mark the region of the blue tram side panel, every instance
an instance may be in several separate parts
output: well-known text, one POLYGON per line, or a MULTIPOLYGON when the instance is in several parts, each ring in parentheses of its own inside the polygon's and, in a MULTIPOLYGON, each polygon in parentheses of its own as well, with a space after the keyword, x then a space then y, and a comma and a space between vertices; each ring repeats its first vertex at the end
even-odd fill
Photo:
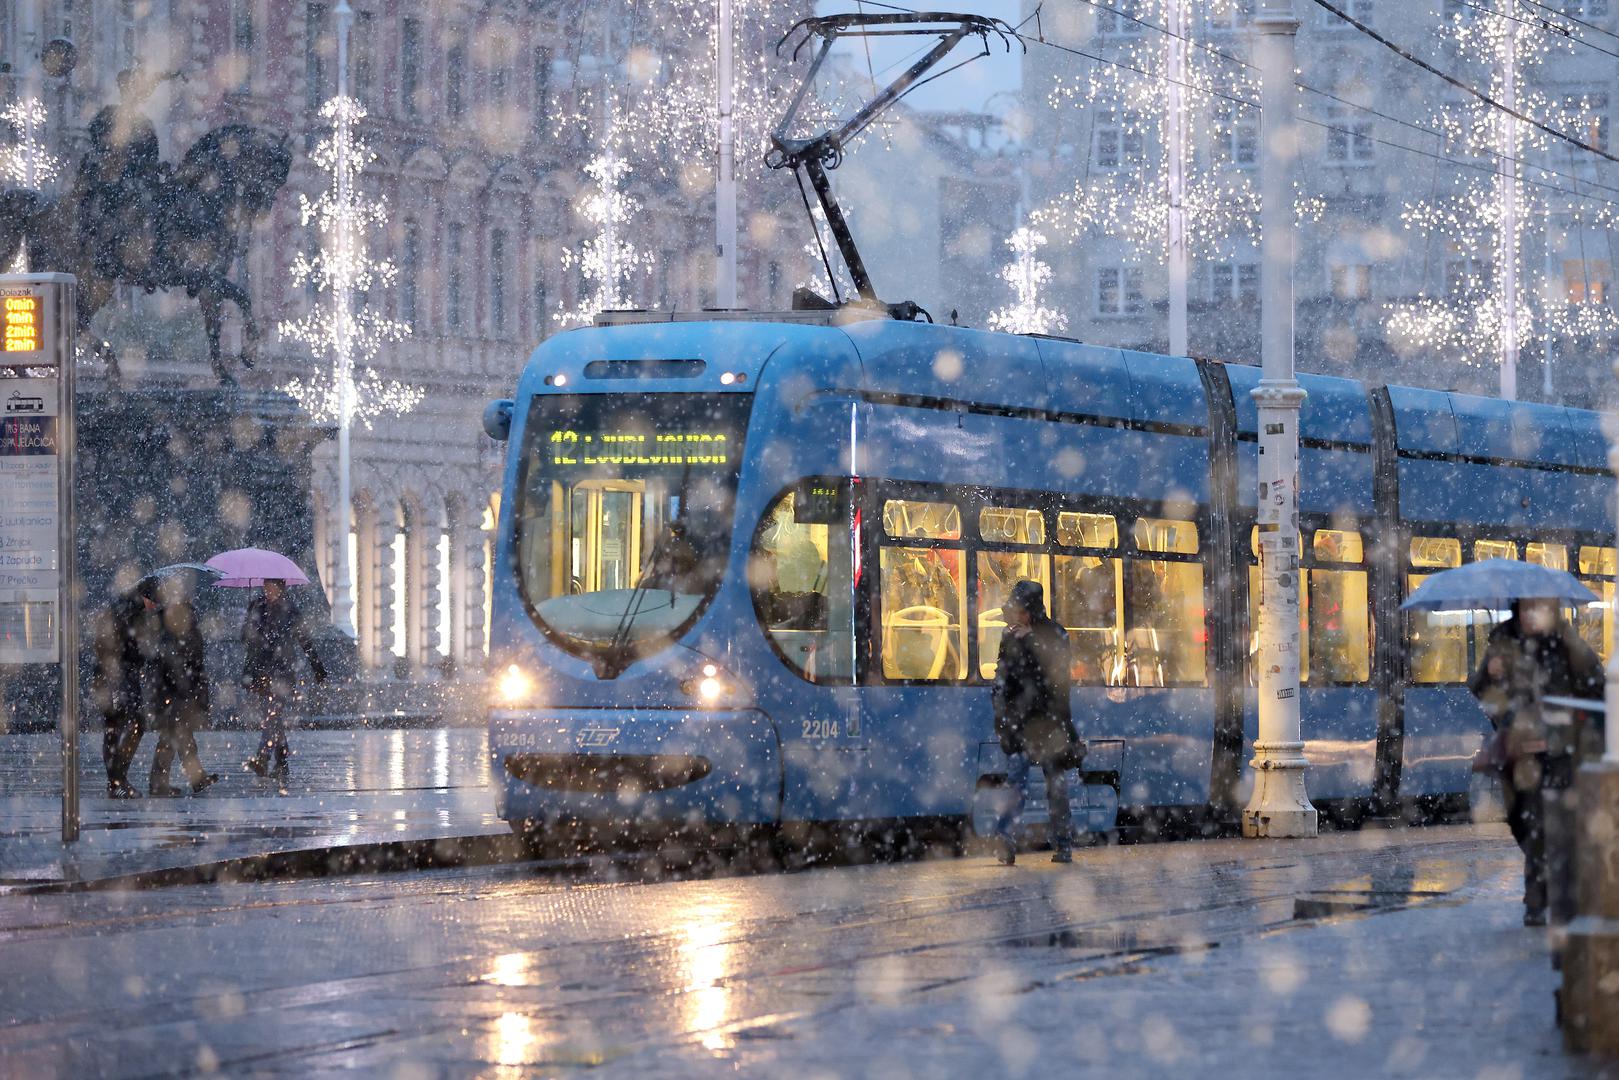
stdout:
MULTIPOLYGON (((1150 590, 1153 573, 1202 573, 1201 677, 1116 676, 1144 628, 1123 626, 1099 661, 1109 674, 1075 685, 1073 713, 1094 749, 1074 802, 1077 829, 1107 832, 1122 806, 1134 816, 1168 810, 1228 818, 1249 794, 1248 748, 1256 733, 1246 600, 1257 456, 1256 369, 1037 338, 879 320, 834 325, 650 320, 559 334, 534 351, 514 394, 497 542, 491 641, 497 696, 489 720, 500 815, 526 831, 607 823, 657 829, 926 819, 983 824, 1002 762, 993 740, 988 675, 994 620, 970 595, 985 552, 1060 557, 1060 513, 1112 520, 1112 549, 1069 558, 1118 575, 1118 612, 1150 590), (788 608, 777 633, 760 620, 759 575, 782 572, 758 546, 791 492, 796 510, 813 478, 830 483, 816 596, 774 582, 788 608), (657 456, 589 458, 641 464, 579 466, 543 450, 558 430, 615 438, 622 413, 642 440, 693 440, 739 415, 740 463, 730 481, 657 456), (922 604, 916 625, 883 623, 883 551, 941 565, 960 598, 954 614, 922 604), (660 576, 658 538, 685 536, 710 503, 731 516, 706 584, 633 589, 636 575, 660 576), (955 505, 953 537, 885 535, 888 501, 955 505), (991 541, 976 514, 1001 505, 1041 507, 1040 541, 991 541), (1127 530, 1161 530, 1164 522, 1195 526, 1191 554, 1151 556, 1127 530), (886 653, 923 639, 925 678, 892 676, 886 653), (668 402, 699 403, 701 433, 668 402)), ((1358 624, 1315 612, 1323 635, 1365 632, 1365 649, 1322 666, 1302 691, 1310 794, 1328 804, 1461 794, 1484 718, 1458 681, 1416 684, 1397 646, 1407 629, 1394 608, 1403 593, 1412 536, 1612 547, 1605 451, 1594 414, 1304 375, 1301 512, 1306 574, 1320 573, 1324 596, 1366 594, 1358 624)), ((1045 809, 1036 792, 1024 821, 1037 824, 1045 809)))

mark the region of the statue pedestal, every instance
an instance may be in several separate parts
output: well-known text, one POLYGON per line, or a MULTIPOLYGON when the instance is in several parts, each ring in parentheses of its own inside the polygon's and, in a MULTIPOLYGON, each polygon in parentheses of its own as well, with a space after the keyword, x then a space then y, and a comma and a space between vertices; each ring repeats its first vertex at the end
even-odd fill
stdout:
MULTIPOLYGON (((102 385, 78 395, 79 618, 83 619, 155 567, 177 562, 202 562, 221 551, 250 545, 275 550, 292 558, 309 574, 313 587, 294 590, 336 685, 350 682, 356 667, 354 643, 330 628, 330 608, 319 581, 313 541, 312 452, 333 430, 313 423, 290 396, 279 392, 144 385, 127 389, 102 385)), ((237 595, 208 597, 200 604, 216 716, 240 712, 235 693, 241 668, 240 617, 250 590, 213 590, 237 595)), ((42 669, 14 668, 0 672, 7 707, 0 727, 52 729, 58 712, 55 677, 42 669)), ((86 681, 93 665, 83 663, 86 681)))

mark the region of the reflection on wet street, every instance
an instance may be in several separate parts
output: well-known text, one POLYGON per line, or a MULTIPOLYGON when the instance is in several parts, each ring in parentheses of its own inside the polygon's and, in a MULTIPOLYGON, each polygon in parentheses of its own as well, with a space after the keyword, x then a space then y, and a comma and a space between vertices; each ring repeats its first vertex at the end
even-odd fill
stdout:
MULTIPOLYGON (((134 1076, 188 1070, 301 1076, 349 1070, 400 1076, 553 1074, 588 1067, 614 1075, 711 1072, 752 1065, 766 1072, 819 1061, 844 1075, 877 1075, 878 1047, 920 1039, 913 1073, 946 1076, 980 1058, 1011 1075, 1034 1067, 994 1033, 1058 1024, 1064 1046, 1122 1002, 1119 987, 1172 989, 1243 958, 1293 956, 1287 963, 1263 963, 1183 1017, 1161 1010, 1101 1032, 1089 1053, 1102 1053, 1119 1038, 1145 1039, 1167 1015, 1179 1026, 1153 1036, 1185 1038, 1215 1014, 1232 1016, 1226 1035, 1258 1038, 1242 996, 1312 980, 1307 945, 1423 917, 1449 927, 1466 913, 1510 911, 1515 850, 1498 826, 1364 832, 1265 844, 1224 841, 1083 850, 1070 869, 1035 860, 1010 870, 978 858, 634 883, 610 866, 567 879, 528 864, 476 871, 49 897, 0 897, 0 965, 23 978, 0 979, 0 1071, 11 1075, 134 1076), (1054 995, 1066 1001, 1059 1016, 1041 1002, 1054 995)), ((1355 946, 1357 959, 1332 976, 1340 997, 1374 968, 1374 950, 1355 946)), ((1501 936, 1502 964, 1524 962, 1525 938, 1501 936)), ((1451 933, 1480 944, 1496 931, 1472 927, 1451 933)), ((1331 1027, 1332 996, 1314 1019, 1331 1027)), ((1443 1027, 1439 1005, 1421 1023, 1443 1027)))

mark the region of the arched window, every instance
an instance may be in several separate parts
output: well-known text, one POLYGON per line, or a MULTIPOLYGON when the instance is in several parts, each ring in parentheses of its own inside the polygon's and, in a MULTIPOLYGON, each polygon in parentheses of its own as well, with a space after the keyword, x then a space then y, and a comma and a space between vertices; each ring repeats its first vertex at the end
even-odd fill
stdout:
POLYGON ((453 598, 456 592, 452 571, 452 546, 451 523, 447 514, 442 511, 435 555, 438 575, 436 651, 441 658, 449 658, 452 651, 453 623, 453 598))
POLYGON ((492 492, 485 509, 481 527, 483 539, 483 579, 481 625, 483 654, 487 657, 490 651, 492 636, 492 597, 494 582, 495 538, 500 506, 500 492, 492 492))
POLYGON ((396 530, 391 543, 390 559, 392 574, 389 617, 392 630, 392 651, 395 657, 402 659, 407 655, 408 621, 408 569, 407 552, 409 521, 401 506, 396 511, 396 530))

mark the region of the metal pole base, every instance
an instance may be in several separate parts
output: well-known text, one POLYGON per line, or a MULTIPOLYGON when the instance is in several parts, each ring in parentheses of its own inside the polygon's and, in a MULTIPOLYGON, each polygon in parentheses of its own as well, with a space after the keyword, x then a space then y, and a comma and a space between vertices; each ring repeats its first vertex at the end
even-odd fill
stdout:
POLYGON ((1312 838, 1318 835, 1318 814, 1306 795, 1304 773, 1307 762, 1303 755, 1304 744, 1300 742, 1256 743, 1254 745, 1255 756, 1251 763, 1256 772, 1254 790, 1248 806, 1243 813, 1243 836, 1251 838, 1312 838))
POLYGON ((1568 926, 1562 956, 1562 983, 1559 1012, 1566 1046, 1572 1051, 1619 1056, 1619 763, 1607 762, 1583 765, 1576 780, 1575 900, 1576 916, 1568 926))

